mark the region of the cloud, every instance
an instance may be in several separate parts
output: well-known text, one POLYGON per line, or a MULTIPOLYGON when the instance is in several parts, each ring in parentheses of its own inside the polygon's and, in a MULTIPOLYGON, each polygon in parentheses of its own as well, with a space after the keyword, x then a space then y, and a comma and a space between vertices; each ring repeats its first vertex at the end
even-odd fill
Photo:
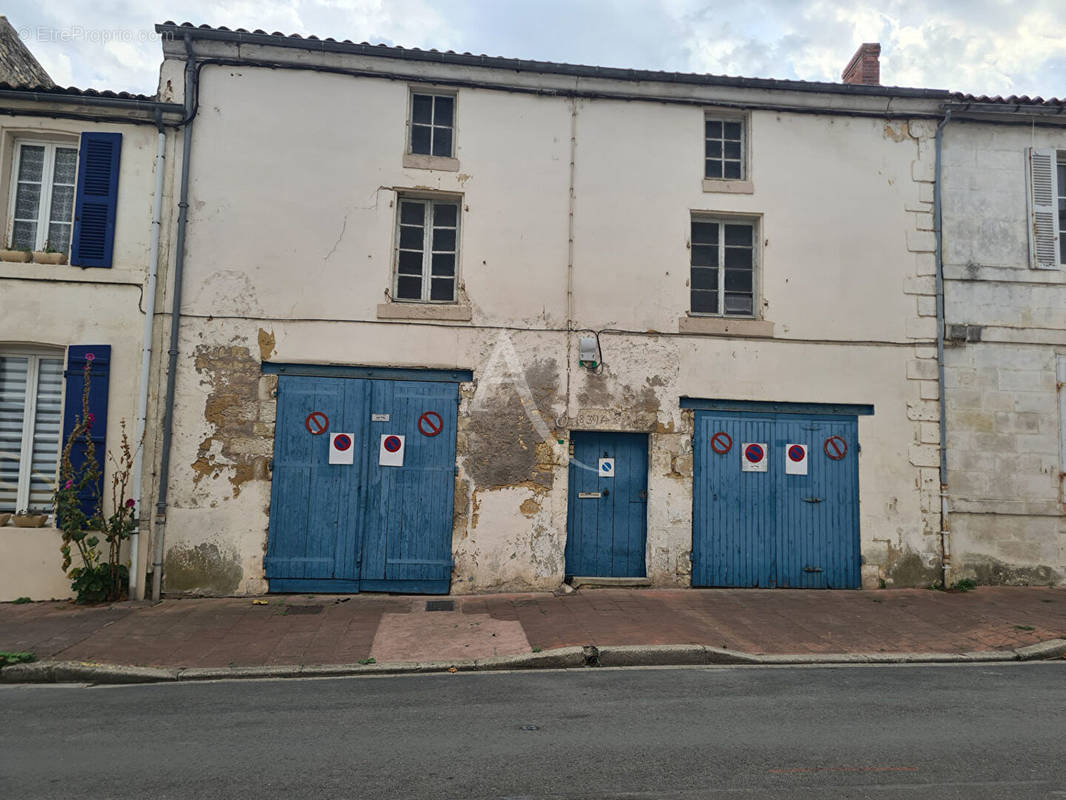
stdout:
MULTIPOLYGON (((292 0, 278 3, 249 0, 193 0, 183 3, 179 21, 401 45, 600 65, 835 82, 860 42, 882 42, 882 80, 887 84, 944 88, 977 93, 1050 95, 1066 92, 1066 22, 1061 15, 1061 0, 1029 0, 1024 5, 1004 0, 940 0, 935 6, 924 0, 728 0, 335 0, 292 0)), ((98 0, 87 13, 83 0, 10 0, 7 14, 16 27, 37 31, 27 43, 60 84, 153 93, 162 52, 152 26, 175 12, 128 0, 98 0)))

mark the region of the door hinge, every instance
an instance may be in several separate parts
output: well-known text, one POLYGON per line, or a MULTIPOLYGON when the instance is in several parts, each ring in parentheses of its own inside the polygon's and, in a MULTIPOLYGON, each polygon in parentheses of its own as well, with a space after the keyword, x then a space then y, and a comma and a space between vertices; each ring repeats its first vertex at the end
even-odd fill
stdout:
POLYGON ((806 573, 819 573, 823 572, 823 568, 816 566, 804 566, 802 570, 806 573))
POLYGON ((822 502, 823 500, 822 498, 814 497, 809 497, 805 498, 802 498, 802 501, 806 503, 810 503, 814 504, 822 502))

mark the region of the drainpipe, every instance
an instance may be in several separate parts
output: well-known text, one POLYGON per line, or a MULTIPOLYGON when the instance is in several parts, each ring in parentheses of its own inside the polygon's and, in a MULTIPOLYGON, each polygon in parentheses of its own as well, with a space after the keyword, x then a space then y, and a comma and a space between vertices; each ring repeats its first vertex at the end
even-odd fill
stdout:
POLYGON ((185 79, 185 103, 186 113, 183 143, 175 250, 174 278, 166 387, 164 401, 158 496, 153 534, 153 569, 152 600, 160 600, 171 448, 178 350, 187 217, 189 173, 195 103, 199 74, 195 67, 190 34, 186 33, 184 38, 186 54, 185 79))
POLYGON ((950 120, 951 110, 946 108, 944 118, 938 123, 935 136, 934 214, 936 296, 938 388, 939 432, 940 436, 939 459, 941 516, 940 536, 941 558, 941 586, 947 588, 947 573, 950 562, 949 528, 946 403, 944 353, 945 318, 943 263, 942 194, 942 155, 943 131, 950 120))
MULTIPOLYGON (((166 134, 161 122, 162 114, 157 110, 156 119, 159 126, 157 140, 156 170, 152 212, 150 253, 145 305, 145 317, 140 376, 136 416, 135 457, 133 468, 132 495, 137 501, 138 520, 142 517, 142 484, 144 443, 146 427, 154 319, 155 312, 162 213, 162 196, 164 183, 166 134)), ((140 527, 138 522, 138 528, 133 531, 130 541, 131 568, 129 578, 129 597, 136 600, 143 599, 144 588, 140 581, 139 555, 140 527)))

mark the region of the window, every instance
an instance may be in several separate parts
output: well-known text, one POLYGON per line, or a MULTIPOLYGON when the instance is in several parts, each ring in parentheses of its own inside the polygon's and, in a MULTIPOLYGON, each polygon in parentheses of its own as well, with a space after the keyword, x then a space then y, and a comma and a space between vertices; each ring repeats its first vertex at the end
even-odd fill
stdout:
POLYGON ((10 207, 12 220, 9 239, 11 247, 15 249, 44 250, 49 247, 55 251, 69 252, 74 211, 78 153, 77 147, 45 142, 17 142, 15 147, 10 207))
POLYGON ((459 203, 455 199, 437 200, 401 196, 399 203, 395 290, 394 297, 399 300, 430 302, 454 302, 458 243, 459 203))
POLYGON ((63 387, 63 359, 57 355, 21 353, 0 353, 0 510, 4 512, 27 508, 44 509, 50 508, 58 464, 63 387))
POLYGON ((722 220, 694 217, 691 223, 691 261, 690 292, 692 313, 748 317, 754 316, 755 226, 752 222, 722 220))
POLYGON ((746 176, 744 166, 744 123, 742 119, 716 118, 706 117, 705 122, 705 167, 704 178, 714 180, 744 180, 746 176))
POLYGON ((455 97, 451 95, 412 93, 409 153, 449 158, 453 156, 454 111, 455 97))

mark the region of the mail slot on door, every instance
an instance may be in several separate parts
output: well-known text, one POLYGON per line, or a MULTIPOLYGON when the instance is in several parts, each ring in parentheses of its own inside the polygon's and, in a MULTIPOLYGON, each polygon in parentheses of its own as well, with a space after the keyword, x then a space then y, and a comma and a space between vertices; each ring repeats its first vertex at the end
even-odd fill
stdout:
POLYGON ((580 500, 581 499, 593 499, 600 498, 603 494, 600 492, 579 492, 578 496, 580 500))

